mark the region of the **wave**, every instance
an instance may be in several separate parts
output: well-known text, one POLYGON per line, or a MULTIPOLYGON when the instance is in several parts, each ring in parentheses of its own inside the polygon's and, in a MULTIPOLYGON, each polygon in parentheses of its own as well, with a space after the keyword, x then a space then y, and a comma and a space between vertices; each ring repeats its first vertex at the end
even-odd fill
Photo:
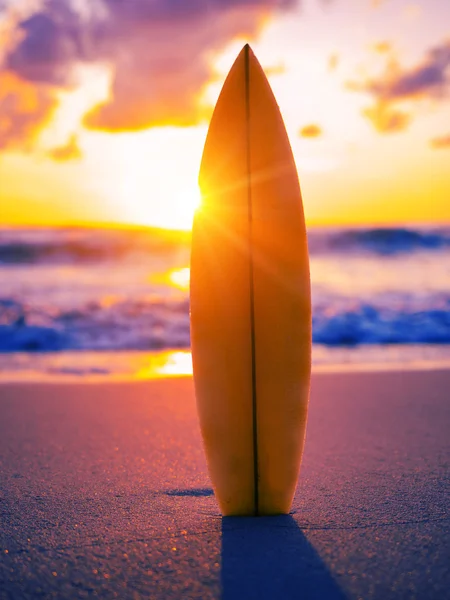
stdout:
POLYGON ((104 308, 100 303, 92 302, 78 309, 62 310, 52 307, 45 310, 32 308, 14 299, 0 299, 0 352, 28 351, 37 352, 71 350, 152 350, 168 348, 184 348, 189 346, 189 309, 187 300, 169 301, 138 302, 123 301, 104 308))
POLYGON ((29 264, 78 264, 93 263, 111 260, 120 260, 129 255, 144 254, 166 253, 172 249, 186 245, 186 235, 165 233, 159 230, 146 230, 133 231, 129 230, 63 229, 39 229, 35 230, 15 229, 0 229, 0 265, 29 264))
POLYGON ((403 228, 372 228, 374 229, 347 230, 331 235, 328 244, 329 250, 346 251, 364 251, 381 255, 390 255, 408 253, 416 251, 437 251, 450 247, 450 230, 444 229, 423 230, 403 228))
POLYGON ((417 309, 405 307, 393 308, 364 304, 353 309, 335 310, 329 308, 315 311, 313 318, 313 343, 329 346, 384 345, 399 344, 450 344, 450 298, 439 306, 426 309, 417 309))
MULTIPOLYGON (((140 230, 50 229, 33 230, 17 229, 0 229, 0 265, 41 264, 81 264, 123 260, 130 256, 143 255, 167 254, 180 248, 189 249, 189 233, 167 233, 157 230, 140 230)), ((375 228, 338 230, 310 229, 308 235, 310 252, 312 256, 325 253, 333 255, 340 254, 348 255, 365 253, 383 256, 419 252, 435 252, 450 249, 450 229, 375 228)))
MULTIPOLYGON (((189 328, 189 300, 124 301, 105 307, 94 302, 73 310, 63 310, 55 308, 37 309, 11 298, 0 299, 0 352, 56 352, 70 350, 143 350, 186 349, 190 347, 189 328)), ((450 344, 450 296, 437 295, 422 301, 409 297, 391 297, 371 303, 360 302, 356 304, 341 299, 317 304, 313 311, 313 343, 332 347, 377 344, 450 344)))

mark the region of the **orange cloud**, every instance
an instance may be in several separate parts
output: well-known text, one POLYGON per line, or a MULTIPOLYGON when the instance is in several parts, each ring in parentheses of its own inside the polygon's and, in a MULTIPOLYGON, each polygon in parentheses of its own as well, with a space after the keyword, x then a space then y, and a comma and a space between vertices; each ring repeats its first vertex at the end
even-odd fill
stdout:
POLYGON ((322 135, 322 129, 316 124, 309 124, 300 129, 299 134, 301 137, 308 138, 316 138, 322 135))
POLYGON ((376 53, 383 54, 390 52, 392 50, 392 46, 389 42, 385 41, 381 41, 374 44, 373 45, 373 49, 376 53))
POLYGON ((205 111, 199 105, 200 94, 213 74, 212 57, 236 37, 244 36, 251 39, 259 32, 265 22, 278 10, 286 10, 296 5, 298 0, 214 0, 207 2, 198 2, 157 0, 127 1, 103 0, 101 10, 96 3, 64 0, 37 0, 34 11, 16 23, 17 34, 15 45, 4 54, 4 68, 30 83, 55 89, 68 88, 76 85, 74 67, 81 64, 100 63, 109 65, 113 76, 109 99, 90 110, 83 123, 90 128, 116 131, 141 129, 157 125, 192 125, 205 117, 205 111))
POLYGON ((68 140, 66 144, 56 147, 50 150, 48 154, 52 159, 59 162, 63 162, 72 160, 76 160, 82 157, 82 153, 80 149, 78 144, 78 140, 76 134, 73 134, 68 140))
POLYGON ((23 80, 13 73, 4 70, 0 75, 0 150, 10 149, 31 150, 40 130, 49 122, 57 106, 57 101, 52 89, 44 85, 37 86, 23 80))
POLYGON ((257 2, 245 1, 239 4, 232 2, 219 2, 213 10, 197 12, 186 19, 150 21, 140 28, 122 26, 121 33, 128 40, 127 49, 114 56, 114 76, 109 100, 99 105, 86 115, 84 124, 91 128, 118 131, 139 129, 163 125, 190 126, 209 116, 209 111, 199 105, 199 99, 202 91, 209 81, 213 72, 211 57, 238 35, 250 39, 255 36, 265 21, 268 13, 282 2, 257 2))
POLYGON ((450 148, 450 132, 449 134, 431 139, 430 144, 432 148, 437 149, 450 148))
POLYGON ((410 122, 411 118, 408 114, 399 110, 391 108, 389 105, 379 102, 372 107, 364 109, 363 113, 372 123, 376 130, 381 133, 392 133, 401 131, 407 128, 410 122))

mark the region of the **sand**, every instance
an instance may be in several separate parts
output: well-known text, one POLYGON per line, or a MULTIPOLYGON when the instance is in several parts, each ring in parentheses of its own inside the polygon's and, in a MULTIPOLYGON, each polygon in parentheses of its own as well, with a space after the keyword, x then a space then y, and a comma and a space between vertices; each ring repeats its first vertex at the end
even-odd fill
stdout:
POLYGON ((314 374, 305 454, 300 481, 290 517, 221 519, 210 485, 201 446, 191 378, 110 384, 1 384, 0 394, 0 598, 170 598, 279 599, 395 598, 442 599, 450 597, 449 446, 450 416, 450 371, 321 374, 314 374))

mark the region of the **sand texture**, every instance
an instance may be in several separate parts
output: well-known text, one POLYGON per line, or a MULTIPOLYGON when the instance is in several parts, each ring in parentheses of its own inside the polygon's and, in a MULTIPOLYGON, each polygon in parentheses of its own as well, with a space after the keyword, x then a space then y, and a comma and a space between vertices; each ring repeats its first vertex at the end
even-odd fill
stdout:
POLYGON ((136 598, 310 599, 450 599, 449 441, 450 437, 450 371, 314 374, 305 456, 291 516, 282 517, 222 519, 210 486, 201 445, 191 378, 137 383, 91 384, 4 384, 0 386, 0 599, 36 598, 136 598))

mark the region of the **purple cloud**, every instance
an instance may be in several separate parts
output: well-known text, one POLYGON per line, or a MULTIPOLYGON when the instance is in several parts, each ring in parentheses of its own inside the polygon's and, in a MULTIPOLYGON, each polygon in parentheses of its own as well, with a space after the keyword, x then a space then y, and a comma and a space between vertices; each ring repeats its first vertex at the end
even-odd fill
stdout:
POLYGON ((95 19, 86 19, 72 8, 72 4, 67 0, 44 0, 39 10, 20 21, 16 25, 20 41, 6 56, 4 62, 4 69, 15 73, 25 80, 37 83, 59 86, 67 86, 73 83, 72 76, 72 67, 81 62, 87 62, 101 58, 101 47, 98 43, 98 24, 95 19))
POLYGON ((203 116, 199 107, 199 95, 212 76, 211 57, 237 36, 244 36, 250 39, 257 35, 265 18, 278 10, 286 10, 296 5, 298 0, 132 0, 90 0, 82 5, 68 0, 43 0, 39 9, 18 23, 19 42, 5 55, 3 69, 37 86, 67 88, 75 84, 74 66, 81 63, 105 63, 112 69, 112 83, 110 99, 94 108, 84 117, 87 127, 110 130, 130 130, 165 124, 189 125, 197 122, 203 116))
POLYGON ((448 97, 450 88, 450 40, 446 40, 440 45, 429 50, 421 63, 410 69, 403 69, 395 62, 390 59, 385 72, 382 76, 376 79, 349 82, 347 86, 349 90, 369 93, 375 100, 374 105, 364 110, 364 115, 370 119, 379 132, 385 132, 399 131, 406 128, 410 121, 410 117, 403 112, 398 110, 395 105, 404 101, 415 101, 427 98, 440 100, 448 97))

